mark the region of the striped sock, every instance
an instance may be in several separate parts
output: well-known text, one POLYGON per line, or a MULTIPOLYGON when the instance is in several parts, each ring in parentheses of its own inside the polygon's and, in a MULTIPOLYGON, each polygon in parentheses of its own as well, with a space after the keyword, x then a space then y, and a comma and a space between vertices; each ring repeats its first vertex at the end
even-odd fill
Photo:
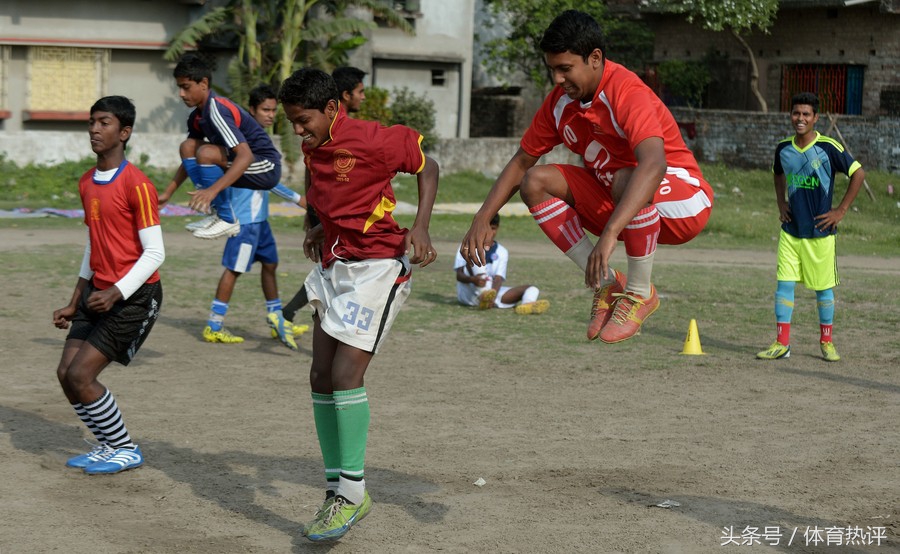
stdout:
POLYGON ((341 472, 338 493, 352 503, 357 504, 362 502, 365 490, 364 471, 364 465, 368 430, 370 419, 370 410, 366 392, 364 386, 356 389, 341 391, 334 391, 335 410, 337 422, 341 456, 341 472))
POLYGON ((224 324, 224 320, 228 310, 229 305, 227 302, 223 302, 217 299, 214 299, 211 304, 210 311, 207 322, 212 331, 216 332, 221 330, 224 324))
POLYGON ((562 200, 553 198, 528 209, 541 229, 560 250, 565 253, 578 244, 585 235, 577 212, 562 200))
POLYGON ((133 448, 137 445, 132 442, 117 404, 111 392, 107 389, 100 399, 83 407, 105 438, 107 443, 114 448, 133 448))
POLYGON ((267 313, 277 312, 282 310, 282 304, 280 298, 277 298, 273 300, 266 300, 266 307, 267 313))
POLYGON ((83 406, 80 402, 72 405, 79 418, 87 427, 91 431, 95 438, 99 443, 104 444, 107 442, 104 435, 93 421, 83 406))

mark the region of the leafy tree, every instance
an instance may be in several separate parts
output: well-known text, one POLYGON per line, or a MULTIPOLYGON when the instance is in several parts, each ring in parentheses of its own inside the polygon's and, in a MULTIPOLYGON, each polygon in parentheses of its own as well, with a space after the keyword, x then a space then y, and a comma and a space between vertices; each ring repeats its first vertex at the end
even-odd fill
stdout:
POLYGON ((711 80, 711 75, 706 65, 701 62, 688 62, 680 60, 668 60, 659 64, 657 70, 659 79, 669 94, 684 101, 689 107, 701 107, 704 93, 711 80))
POLYGON ((361 119, 373 121, 378 121, 384 125, 390 125, 392 118, 392 111, 388 106, 389 98, 389 94, 387 90, 379 87, 370 86, 365 88, 366 99, 360 106, 360 110, 357 115, 361 119))
POLYGON ((390 106, 392 114, 391 123, 404 125, 416 130, 423 135, 422 147, 426 150, 430 149, 437 141, 435 130, 435 111, 434 102, 425 95, 417 95, 406 87, 399 89, 394 89, 394 98, 390 106))
POLYGON ((425 95, 417 95, 406 87, 392 89, 393 101, 387 90, 379 87, 366 87, 366 99, 361 105, 360 110, 357 116, 361 119, 377 121, 386 126, 398 124, 404 125, 416 130, 423 135, 422 149, 428 150, 437 143, 438 138, 435 131, 435 109, 434 102, 425 95))
POLYGON ((775 18, 778 6, 778 0, 731 0, 727 1, 717 0, 648 0, 648 6, 668 12, 684 14, 689 22, 711 31, 728 31, 741 45, 747 53, 751 66, 750 87, 763 112, 767 112, 767 104, 758 87, 759 71, 755 55, 743 35, 751 33, 755 28, 767 33, 775 18))
POLYGON ((544 63, 544 56, 539 46, 543 33, 552 20, 563 11, 570 9, 578 9, 591 14, 600 24, 607 38, 607 57, 638 72, 642 71, 647 60, 652 57, 653 34, 645 24, 609 14, 606 0, 484 0, 493 17, 484 23, 488 29, 510 29, 504 36, 485 41, 482 49, 486 57, 485 68, 488 73, 499 79, 507 79, 520 70, 529 80, 545 91, 551 84, 544 63))

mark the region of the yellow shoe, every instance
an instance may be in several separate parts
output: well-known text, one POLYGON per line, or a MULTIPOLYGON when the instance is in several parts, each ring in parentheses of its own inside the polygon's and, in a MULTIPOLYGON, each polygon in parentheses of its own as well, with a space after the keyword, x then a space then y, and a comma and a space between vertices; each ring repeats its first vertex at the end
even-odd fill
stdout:
POLYGON ((206 342, 214 343, 235 344, 244 342, 244 338, 232 334, 224 328, 218 331, 212 331, 211 326, 206 326, 203 331, 202 335, 206 342))
POLYGON ((826 361, 833 362, 839 361, 841 359, 837 352, 833 342, 828 342, 820 342, 820 346, 823 357, 826 361))
MULTIPOLYGON (((301 324, 300 325, 292 324, 292 329, 291 329, 293 337, 298 337, 309 331, 309 325, 301 324)), ((276 330, 271 328, 271 338, 275 339, 279 338, 276 330)))
MULTIPOLYGON (((786 358, 790 358, 790 345, 784 345, 776 340, 765 350, 757 353, 756 358, 761 359, 772 360, 786 358)), ((824 354, 824 347, 823 352, 824 354)))
POLYGON ((534 302, 518 304, 514 309, 516 314, 522 315, 541 314, 545 313, 550 308, 550 302, 546 300, 538 300, 534 302))
POLYGON ((281 311, 267 313, 267 322, 278 339, 288 348, 295 351, 299 350, 297 345, 290 330, 290 326, 291 324, 284 319, 281 311))
POLYGON ((479 310, 486 310, 492 308, 494 305, 495 300, 497 296, 497 290, 493 289, 489 289, 480 294, 479 299, 479 310))

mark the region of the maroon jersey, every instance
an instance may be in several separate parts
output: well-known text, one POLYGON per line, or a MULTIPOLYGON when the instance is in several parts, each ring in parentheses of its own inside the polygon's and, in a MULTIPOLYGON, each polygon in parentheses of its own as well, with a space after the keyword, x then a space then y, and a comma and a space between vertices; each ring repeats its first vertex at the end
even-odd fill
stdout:
MULTIPOLYGON (((93 179, 95 169, 88 170, 79 180, 79 189, 85 213, 84 223, 88 226, 91 246, 90 265, 94 273, 93 282, 98 289, 106 289, 116 284, 134 265, 143 253, 143 249, 138 232, 142 229, 160 224, 158 212, 158 199, 157 190, 146 175, 129 162, 124 161, 111 181, 107 183, 97 183, 93 179)), ((159 280, 158 270, 145 282, 152 283, 159 280)))
POLYGON ((425 156, 421 148, 422 137, 418 132, 400 125, 385 127, 376 122, 351 119, 341 107, 331 126, 329 140, 313 150, 304 148, 305 161, 311 176, 307 199, 322 223, 325 236, 322 248, 322 265, 327 268, 335 259, 356 260, 379 258, 394 258, 404 255, 404 242, 407 229, 400 227, 392 216, 396 201, 390 180, 399 172, 417 174, 424 168, 425 156))

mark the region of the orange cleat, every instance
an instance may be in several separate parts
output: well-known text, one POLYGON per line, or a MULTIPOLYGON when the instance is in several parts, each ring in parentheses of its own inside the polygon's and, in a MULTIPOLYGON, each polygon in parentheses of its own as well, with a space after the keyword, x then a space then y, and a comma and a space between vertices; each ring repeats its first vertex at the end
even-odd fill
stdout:
POLYGON ((611 309, 615 299, 614 296, 624 292, 625 282, 625 275, 613 269, 615 280, 612 282, 594 291, 591 312, 591 320, 588 327, 587 336, 588 340, 595 340, 600 334, 601 330, 609 320, 612 314, 611 309))
POLYGON ((603 342, 612 343, 623 341, 639 333, 642 324, 659 306, 659 298, 655 287, 651 285, 651 294, 648 300, 632 293, 613 294, 616 298, 610 319, 600 332, 600 338, 603 342))

